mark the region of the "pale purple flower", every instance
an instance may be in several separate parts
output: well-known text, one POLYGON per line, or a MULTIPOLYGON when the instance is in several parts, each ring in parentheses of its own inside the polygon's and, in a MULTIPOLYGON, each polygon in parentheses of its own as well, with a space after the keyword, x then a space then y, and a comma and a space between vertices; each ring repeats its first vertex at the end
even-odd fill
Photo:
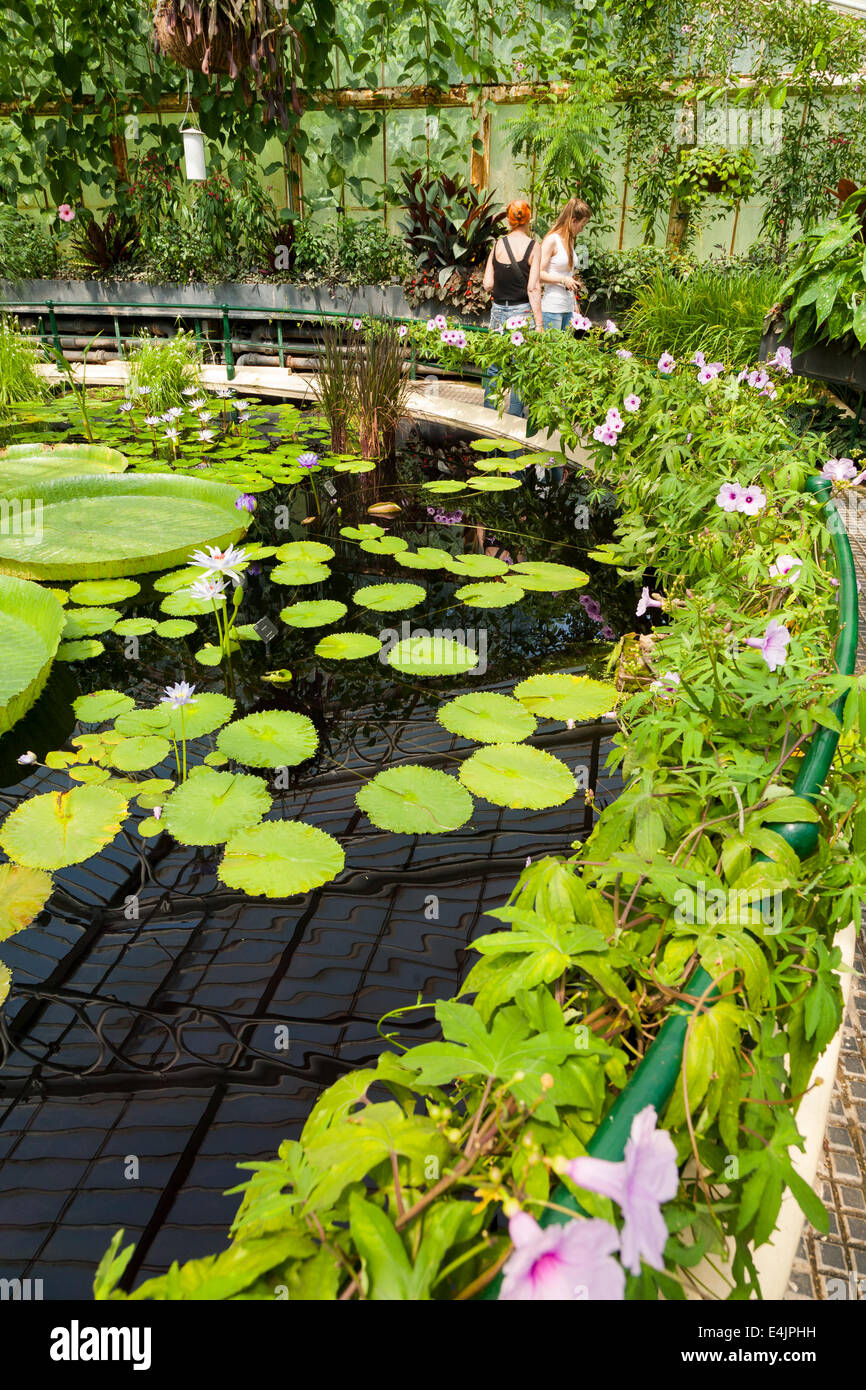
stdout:
POLYGON ((297 462, 299 466, 309 469, 315 467, 319 461, 319 457, 314 451, 308 451, 299 455, 297 462))
POLYGON ((624 427, 624 422, 617 408, 611 407, 607 412, 605 420, 606 426, 617 434, 621 432, 624 427))
POLYGON ((193 397, 196 396, 199 388, 196 386, 191 386, 182 389, 182 394, 189 397, 193 397))
POLYGON ((673 372, 676 367, 676 360, 669 352, 664 352, 658 361, 657 366, 658 370, 664 374, 669 374, 673 372))
POLYGON ((455 330, 452 341, 453 341, 453 345, 459 349, 465 349, 467 345, 466 333, 461 330, 455 330))
POLYGON ((134 407, 133 402, 129 401, 123 401, 119 407, 119 411, 125 413, 131 411, 134 407))
POLYGON ((507 318, 505 322, 505 327, 510 330, 522 328, 526 324, 527 320, 526 316, 522 314, 517 314, 507 318))
POLYGON ((795 582, 801 573, 802 560, 792 555, 783 554, 778 556, 775 562, 769 566, 769 577, 779 579, 788 578, 790 583, 795 582))
POLYGON ((20 765, 32 765, 38 762, 36 753, 28 750, 17 758, 17 763, 20 765))
POLYGON ((516 330, 510 334, 512 345, 518 346, 522 345, 525 340, 524 335, 518 330, 516 330))
POLYGON ((215 436, 215 431, 207 429, 203 429, 197 435, 198 439, 205 443, 210 442, 215 436))
POLYGON ((427 321, 426 329, 429 333, 437 330, 439 326, 436 319, 432 318, 427 321))
POLYGON ((611 447, 615 447, 618 441, 618 432, 606 423, 605 424, 596 426, 593 431, 593 437, 598 441, 611 447))
POLYGON ((183 408, 179 407, 171 407, 166 413, 166 418, 173 420, 178 419, 184 414, 183 408))
POLYGON ((600 605, 596 599, 588 595, 581 595, 579 601, 584 608, 587 614, 593 621, 600 622, 602 617, 602 611, 600 605))
POLYGON ((639 1275, 642 1259, 653 1268, 662 1269, 664 1265, 664 1250, 668 1234, 660 1206, 676 1197, 679 1183, 675 1145, 668 1131, 656 1129, 657 1116, 655 1108, 649 1104, 634 1117, 622 1162, 615 1162, 584 1156, 571 1161, 565 1170, 577 1186, 608 1197, 617 1202, 625 1219, 621 1234, 623 1264, 632 1274, 639 1275))
POLYGON ((153 808, 151 813, 154 819, 159 820, 162 816, 162 812, 163 808, 161 806, 157 806, 153 808))
POLYGON ((625 397, 623 404, 624 408, 627 412, 634 413, 639 410, 641 403, 641 397, 633 393, 631 393, 625 397))
POLYGON ((780 345, 776 350, 773 358, 768 361, 767 365, 771 367, 775 367, 790 374, 793 370, 792 365, 792 352, 790 348, 785 346, 780 345))
POLYGON ((592 327, 592 321, 586 316, 576 313, 572 315, 571 323, 574 330, 583 332, 590 331, 592 327))
POLYGON ((179 432, 173 428, 168 428, 164 433, 164 438, 172 442, 176 441, 179 437, 179 432))
POLYGON ((716 498, 716 505, 728 512, 738 511, 743 492, 738 482, 734 481, 722 485, 716 498))
POLYGON ((641 591, 641 595, 636 608, 636 616, 641 617, 651 608, 662 608, 662 602, 650 596, 650 592, 648 587, 644 586, 641 591))
POLYGON ((193 697, 196 686, 185 681, 181 681, 173 685, 165 686, 165 694, 160 703, 169 704, 171 708, 177 709, 187 705, 197 703, 197 699, 193 697))
POLYGON ((404 323, 398 327, 397 331, 398 337, 402 338, 406 336, 408 332, 408 328, 404 323))
POLYGON ((759 487, 753 485, 743 489, 737 506, 737 510, 749 516, 755 516, 766 507, 766 496, 759 487))
POLYGON ((696 351, 692 359, 691 360, 692 364, 702 369, 704 368, 706 364, 705 355, 700 351, 696 351))
POLYGON ((620 358, 624 360, 631 358, 633 355, 632 351, 624 348, 616 349, 616 355, 620 358))
POLYGON ((145 395, 150 394, 151 390, 150 386, 139 385, 136 389, 138 395, 145 395))
POLYGON ((355 331, 362 329, 362 320, 357 318, 353 320, 352 326, 355 331))
POLYGON ((772 673, 786 662, 787 650, 791 635, 787 627, 780 623, 775 619, 771 619, 762 637, 745 639, 745 644, 759 651, 772 673))
POLYGON ((857 468, 850 458, 829 459, 821 468, 821 475, 835 482, 853 481, 857 475, 857 468))
POLYGON ((212 413, 204 410, 200 410, 199 413, 199 423, 203 424, 213 418, 212 413))
POLYGON ((716 374, 705 367, 700 370, 697 377, 698 383, 704 385, 714 380, 716 374))
POLYGON ((435 317, 434 322, 440 330, 447 327, 447 320, 444 315, 440 314, 435 317))
POLYGON ((145 417, 144 418, 144 424, 152 428, 153 428, 161 422, 159 417, 150 415, 145 417))
POLYGON ((235 506, 238 509, 244 510, 250 513, 255 511, 257 504, 255 496, 250 494, 242 494, 236 499, 235 506))
POLYGON ((611 1224, 598 1218, 568 1221, 565 1225, 553 1224, 544 1230, 529 1213, 520 1211, 511 1217, 508 1229, 515 1249, 504 1266, 499 1300, 620 1301, 625 1297, 625 1273, 613 1256, 619 1247, 619 1235, 611 1224))
POLYGON ((225 580, 205 576, 192 583, 187 591, 197 599, 224 602, 223 592, 226 586, 225 580))
POLYGON ((617 635, 610 625, 605 624, 601 629, 600 634, 601 638, 606 641, 614 641, 617 635))
POLYGON ((614 335, 618 334, 620 330, 614 321, 607 318, 604 328, 605 333, 609 335, 614 335))
POLYGON ((657 692, 665 699, 676 692, 681 683, 681 678, 676 672, 666 671, 660 680, 655 680, 650 683, 650 690, 657 692))

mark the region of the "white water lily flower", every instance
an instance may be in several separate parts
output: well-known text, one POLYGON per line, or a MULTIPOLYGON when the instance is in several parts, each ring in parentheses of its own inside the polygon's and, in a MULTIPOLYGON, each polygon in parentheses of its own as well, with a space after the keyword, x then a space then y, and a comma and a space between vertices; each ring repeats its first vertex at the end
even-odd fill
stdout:
POLYGON ((212 578, 206 576, 194 582, 189 587, 189 593, 198 599, 224 602, 223 591, 226 586, 225 580, 212 578))
POLYGON ((215 430, 204 429, 198 432, 198 439, 204 442, 208 442, 215 437, 215 430))
POLYGON ((206 546, 207 553, 203 550, 194 551, 189 558, 188 563, 200 567, 207 572, 204 577, 218 573, 232 579, 235 584, 240 582, 240 571, 251 559, 246 550, 230 544, 224 552, 213 546, 206 546))
POLYGON ((165 695, 160 703, 167 703, 171 708, 175 709, 198 702, 194 696, 195 685, 184 681, 180 681, 173 685, 165 686, 165 695))

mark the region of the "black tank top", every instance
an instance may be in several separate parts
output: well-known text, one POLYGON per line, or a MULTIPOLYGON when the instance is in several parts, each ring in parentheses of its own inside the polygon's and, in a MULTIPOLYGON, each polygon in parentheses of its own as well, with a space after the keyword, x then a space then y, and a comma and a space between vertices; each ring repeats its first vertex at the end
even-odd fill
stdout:
POLYGON ((497 259, 496 248, 506 241, 502 238, 495 245, 493 255, 493 287, 492 298, 495 303, 508 305, 526 303, 528 299, 528 285, 530 270, 529 261, 536 242, 531 239, 522 257, 514 263, 508 257, 507 244, 502 248, 507 259, 504 263, 497 259))

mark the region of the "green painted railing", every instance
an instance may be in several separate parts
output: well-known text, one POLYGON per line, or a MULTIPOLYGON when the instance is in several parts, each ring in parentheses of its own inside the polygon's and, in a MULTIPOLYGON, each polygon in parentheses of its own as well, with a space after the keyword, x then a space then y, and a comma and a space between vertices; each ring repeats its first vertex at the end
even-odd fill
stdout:
MULTIPOLYGON (((689 980, 690 1001, 681 1003, 669 1016, 637 1068, 588 1143, 587 1152, 594 1157, 615 1161, 622 1160, 633 1120, 642 1109, 651 1104, 660 1115, 671 1096, 681 1068, 685 1038, 691 1017, 716 999, 717 991, 710 974, 698 967, 689 980)), ((839 620, 833 658, 839 673, 853 675, 858 641, 858 603, 856 571, 850 544, 828 480, 815 476, 807 481, 806 490, 822 500, 837 564, 839 620)), ((814 802, 826 780, 838 744, 839 734, 822 726, 814 732, 793 787, 797 795, 814 802)), ((817 848, 818 830, 814 823, 773 824, 772 829, 783 837, 802 860, 817 848)), ((575 1198, 563 1185, 555 1191, 552 1201, 577 1214, 581 1209, 575 1198)), ((546 1211, 540 1219, 542 1227, 569 1219, 564 1212, 546 1211)), ((482 1300, 496 1299, 501 1282, 501 1274, 478 1296, 482 1300)), ((844 695, 832 707, 841 719, 844 695)))

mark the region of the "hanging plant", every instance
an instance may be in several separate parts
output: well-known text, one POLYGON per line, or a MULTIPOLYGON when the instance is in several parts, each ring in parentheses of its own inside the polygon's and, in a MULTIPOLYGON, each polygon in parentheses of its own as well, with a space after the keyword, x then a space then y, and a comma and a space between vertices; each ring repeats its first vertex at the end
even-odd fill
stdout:
MULTIPOLYGON (((277 118, 285 128, 290 124, 286 103, 286 76, 284 59, 287 43, 296 58, 300 53, 300 36, 283 11, 270 0, 213 0, 210 4, 191 0, 151 0, 154 6, 153 23, 154 43, 157 51, 187 69, 199 70, 206 75, 223 74, 240 82, 248 105, 252 103, 254 89, 266 101, 265 121, 277 118)), ((293 73, 290 82, 290 103, 296 116, 301 115, 301 104, 293 73)))
POLYGON ((724 203, 732 207, 742 199, 750 196, 755 186, 756 160, 750 149, 733 150, 716 146, 696 146, 683 149, 675 170, 672 192, 684 207, 696 208, 709 196, 716 196, 724 203))

